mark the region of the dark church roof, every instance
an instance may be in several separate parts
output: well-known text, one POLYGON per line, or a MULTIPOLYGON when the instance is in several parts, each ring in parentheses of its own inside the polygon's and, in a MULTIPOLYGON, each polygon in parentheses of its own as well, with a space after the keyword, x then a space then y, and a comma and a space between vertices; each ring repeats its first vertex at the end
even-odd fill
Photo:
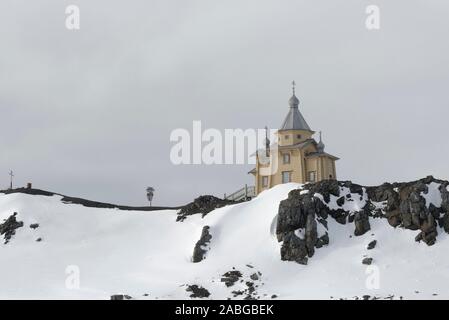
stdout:
POLYGON ((304 118, 300 112, 298 108, 299 103, 299 99, 296 97, 294 93, 293 94, 293 95, 289 100, 290 109, 280 129, 279 128, 280 131, 287 130, 301 130, 312 131, 306 122, 304 118))

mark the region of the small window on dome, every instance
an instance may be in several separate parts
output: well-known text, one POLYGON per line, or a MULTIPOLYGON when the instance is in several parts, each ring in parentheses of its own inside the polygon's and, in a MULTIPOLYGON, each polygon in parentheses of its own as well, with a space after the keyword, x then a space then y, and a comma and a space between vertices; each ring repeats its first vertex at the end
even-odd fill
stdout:
POLYGON ((285 139, 289 139, 289 135, 285 135, 285 139))
POLYGON ((302 137, 299 133, 297 136, 297 139, 301 139, 302 137))

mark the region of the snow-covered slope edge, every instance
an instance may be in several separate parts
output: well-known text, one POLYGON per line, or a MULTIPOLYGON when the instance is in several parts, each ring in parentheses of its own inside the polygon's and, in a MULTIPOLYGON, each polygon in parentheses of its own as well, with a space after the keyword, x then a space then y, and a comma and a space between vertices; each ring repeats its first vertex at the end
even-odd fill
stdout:
MULTIPOLYGON (((182 222, 176 222, 177 215, 175 210, 154 211, 149 213, 109 209, 89 208, 78 205, 61 203, 59 196, 46 197, 21 194, 0 195, 0 219, 7 219, 16 211, 15 221, 23 222, 23 226, 17 228, 7 244, 0 244, 0 298, 108 299, 112 294, 125 293, 135 298, 162 299, 189 299, 192 292, 186 291, 188 285, 196 285, 208 290, 210 299, 243 298, 247 297, 265 299, 276 296, 283 299, 309 299, 350 298, 367 295, 385 298, 392 295, 396 298, 449 298, 449 276, 446 271, 449 266, 449 259, 446 254, 449 244, 446 232, 439 232, 438 241, 431 246, 413 240, 420 231, 392 227, 383 219, 370 219, 370 230, 359 236, 354 236, 354 224, 343 224, 328 218, 330 243, 315 251, 307 265, 281 260, 280 250, 283 243, 278 241, 276 231, 279 202, 287 198, 290 191, 304 187, 296 184, 285 184, 270 189, 251 201, 214 210, 203 218, 199 215, 190 216, 182 222), (198 263, 192 263, 193 249, 201 235, 204 226, 208 226, 211 239, 206 248, 205 259, 198 263), (372 266, 363 265, 361 261, 366 255, 374 258, 372 266), (242 274, 234 284, 231 280, 238 270, 242 274), (377 244, 371 251, 366 248, 375 239, 377 244), (76 279, 79 270, 79 289, 76 279)), ((302 238, 301 230, 294 230, 298 238, 302 238)))
POLYGON ((6 195, 0 193, 0 220, 6 220, 16 211, 15 219, 23 223, 23 227, 17 228, 7 244, 0 243, 0 298, 59 298, 66 299, 79 298, 108 299, 112 294, 125 293, 136 298, 156 298, 163 299, 186 298, 190 296, 183 284, 203 284, 211 293, 211 298, 227 298, 238 285, 228 289, 220 280, 220 276, 234 267, 243 267, 247 264, 261 264, 270 265, 270 261, 279 261, 279 246, 275 239, 272 224, 280 201, 287 197, 288 192, 299 185, 288 184, 273 189, 250 202, 217 209, 203 219, 198 215, 192 216, 184 222, 176 222, 177 215, 175 210, 154 211, 148 213, 108 209, 90 208, 79 205, 62 203, 60 196, 40 196, 17 193, 6 195), (196 264, 191 261, 193 249, 205 224, 210 226, 213 240, 207 260, 196 264), (79 289, 73 288, 73 276, 77 275, 73 270, 79 270, 79 289), (36 224, 40 225, 34 229, 29 227, 36 224))

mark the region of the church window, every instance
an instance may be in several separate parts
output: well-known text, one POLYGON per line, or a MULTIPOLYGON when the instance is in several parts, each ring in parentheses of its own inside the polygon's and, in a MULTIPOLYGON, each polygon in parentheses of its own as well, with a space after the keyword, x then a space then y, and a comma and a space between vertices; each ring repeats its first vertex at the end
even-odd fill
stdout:
POLYGON ((263 187, 267 187, 268 185, 268 176, 262 176, 262 185, 263 187))
POLYGON ((309 182, 316 182, 316 171, 309 171, 309 175, 308 178, 309 182))
POLYGON ((290 154, 286 153, 284 154, 283 155, 283 164, 289 164, 290 162, 290 154))
POLYGON ((285 135, 285 139, 289 139, 289 135, 285 135))
POLYGON ((299 133, 297 136, 297 139, 301 139, 302 137, 299 133))
POLYGON ((282 173, 282 183, 287 183, 291 182, 291 172, 289 171, 285 171, 283 172, 282 173))

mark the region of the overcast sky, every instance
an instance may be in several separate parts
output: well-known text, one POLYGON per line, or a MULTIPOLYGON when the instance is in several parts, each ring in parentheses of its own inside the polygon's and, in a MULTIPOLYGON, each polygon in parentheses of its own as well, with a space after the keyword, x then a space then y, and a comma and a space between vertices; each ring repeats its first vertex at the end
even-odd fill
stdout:
POLYGON ((252 165, 173 165, 170 161, 170 132, 177 128, 192 129, 192 120, 201 120, 205 128, 278 128, 287 113, 292 80, 296 80, 301 112, 314 131, 322 130, 327 151, 340 157, 337 166, 337 178, 367 184, 416 179, 430 174, 445 179, 449 178, 448 120, 449 116, 449 2, 445 0, 362 1, 358 0, 286 1, 138 0, 119 1, 101 0, 1 0, 0 6, 0 187, 8 186, 8 169, 16 171, 16 183, 21 186, 32 181, 35 187, 95 200, 134 205, 145 205, 145 188, 150 185, 156 188, 154 205, 177 205, 185 203, 202 194, 224 195, 254 181, 248 173, 252 165), (81 30, 72 32, 65 28, 65 7, 70 4, 78 5, 81 11, 81 30), (366 6, 372 4, 380 6, 381 30, 368 31, 365 26, 366 6))

